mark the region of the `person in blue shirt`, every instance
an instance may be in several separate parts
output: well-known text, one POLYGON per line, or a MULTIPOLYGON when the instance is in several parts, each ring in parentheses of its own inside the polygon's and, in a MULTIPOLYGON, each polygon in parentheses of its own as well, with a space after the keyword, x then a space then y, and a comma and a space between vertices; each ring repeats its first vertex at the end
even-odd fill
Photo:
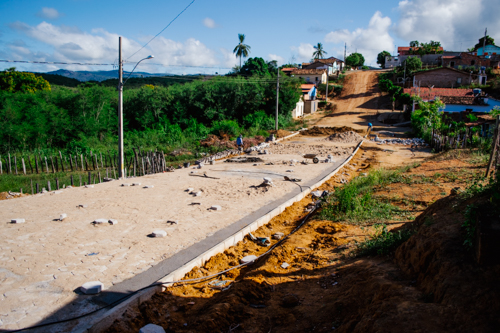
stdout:
POLYGON ((368 123, 368 127, 366 136, 364 137, 368 137, 370 134, 373 127, 372 123, 368 123))
POLYGON ((243 138, 241 134, 240 134, 236 141, 236 143, 239 149, 242 149, 243 147, 243 138))

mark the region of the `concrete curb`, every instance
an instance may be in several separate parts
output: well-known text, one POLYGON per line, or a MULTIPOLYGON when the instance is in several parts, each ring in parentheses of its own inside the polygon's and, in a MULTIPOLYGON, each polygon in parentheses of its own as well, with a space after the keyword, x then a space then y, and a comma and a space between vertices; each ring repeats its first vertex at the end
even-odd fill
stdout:
MULTIPOLYGON (((280 205, 244 228, 222 241, 218 244, 193 259, 158 281, 162 283, 179 281, 189 272, 195 267, 202 267, 204 263, 217 254, 223 252, 243 239, 248 233, 256 230, 262 226, 268 223, 271 219, 280 214, 288 207, 304 198, 315 189, 320 186, 328 180, 334 175, 352 159, 358 151, 364 141, 361 141, 356 147, 353 153, 343 163, 330 173, 306 190, 280 205)), ((95 320, 94 323, 88 323, 91 326, 77 332, 97 333, 108 329, 117 318, 118 320, 130 306, 138 306, 142 303, 148 300, 157 292, 163 291, 167 287, 161 286, 156 286, 138 293, 131 297, 127 300, 104 313, 101 317, 95 320)), ((299 131, 281 139, 282 140, 297 135, 299 131)))

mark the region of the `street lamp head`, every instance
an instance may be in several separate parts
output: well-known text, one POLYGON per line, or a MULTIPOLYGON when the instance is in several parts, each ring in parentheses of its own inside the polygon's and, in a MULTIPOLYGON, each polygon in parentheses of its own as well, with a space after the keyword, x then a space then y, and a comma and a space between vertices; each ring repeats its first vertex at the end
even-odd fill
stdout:
POLYGON ((155 57, 153 55, 149 55, 146 59, 151 59, 155 57))

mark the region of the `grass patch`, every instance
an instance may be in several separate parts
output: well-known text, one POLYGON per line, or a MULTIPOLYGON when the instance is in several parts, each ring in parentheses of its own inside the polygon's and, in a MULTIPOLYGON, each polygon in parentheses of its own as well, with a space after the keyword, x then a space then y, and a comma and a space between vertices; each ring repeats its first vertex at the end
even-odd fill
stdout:
POLYGON ((363 224, 383 221, 388 220, 401 213, 400 209, 389 202, 389 200, 374 196, 374 191, 393 183, 407 183, 409 178, 402 174, 410 169, 406 167, 401 169, 393 170, 380 169, 375 171, 371 171, 366 177, 358 177, 354 179, 349 183, 335 189, 334 193, 326 199, 326 204, 319 214, 321 218, 334 221, 342 221, 354 224, 363 224))
POLYGON ((387 226, 384 224, 375 224, 375 232, 370 238, 363 242, 357 244, 357 254, 362 255, 386 255, 392 252, 400 245, 407 240, 415 232, 411 230, 400 230, 396 232, 391 232, 387 230, 387 226))

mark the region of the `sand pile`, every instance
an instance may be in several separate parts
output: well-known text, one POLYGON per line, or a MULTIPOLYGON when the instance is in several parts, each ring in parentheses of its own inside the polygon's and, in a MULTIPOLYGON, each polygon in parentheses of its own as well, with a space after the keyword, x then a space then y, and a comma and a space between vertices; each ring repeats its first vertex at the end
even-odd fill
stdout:
POLYGON ((360 142, 363 138, 357 133, 353 131, 349 131, 342 133, 338 133, 330 135, 326 140, 334 142, 343 143, 355 143, 360 142))
POLYGON ((364 133, 364 131, 362 130, 356 130, 350 127, 345 126, 339 127, 318 127, 316 126, 312 128, 304 131, 301 131, 301 135, 314 136, 320 136, 329 135, 347 132, 349 131, 353 131, 359 133, 364 133))

